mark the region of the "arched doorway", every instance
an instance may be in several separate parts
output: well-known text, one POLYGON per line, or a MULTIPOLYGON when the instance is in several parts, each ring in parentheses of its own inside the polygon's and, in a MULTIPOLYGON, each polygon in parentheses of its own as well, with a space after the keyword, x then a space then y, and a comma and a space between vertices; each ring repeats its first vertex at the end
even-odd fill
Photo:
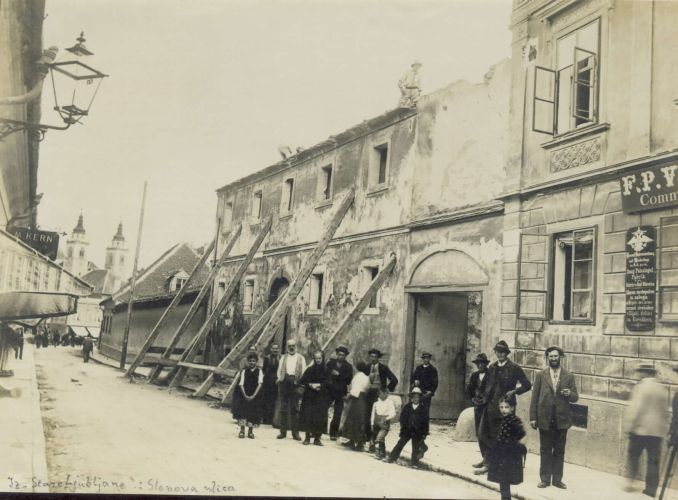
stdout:
POLYGON ((461 251, 451 249, 433 252, 415 264, 406 289, 408 296, 408 317, 409 357, 412 367, 419 363, 422 352, 427 351, 433 353, 433 364, 437 367, 439 375, 439 385, 431 407, 431 419, 456 419, 466 405, 465 384, 466 374, 471 366, 466 352, 477 349, 480 342, 482 310, 482 293, 489 281, 486 273, 469 255, 461 251))
MULTIPOLYGON (((269 308, 277 299, 289 286, 289 280, 283 276, 280 276, 275 278, 271 284, 268 300, 269 308)), ((279 343, 283 354, 286 350, 286 342, 288 337, 289 327, 289 310, 285 317, 281 331, 277 333, 275 339, 279 343)))

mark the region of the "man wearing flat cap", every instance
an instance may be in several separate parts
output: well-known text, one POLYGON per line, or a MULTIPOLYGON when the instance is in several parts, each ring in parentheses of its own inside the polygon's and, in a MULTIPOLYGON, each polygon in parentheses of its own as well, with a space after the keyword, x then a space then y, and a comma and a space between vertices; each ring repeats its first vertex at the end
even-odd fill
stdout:
POLYGON ((625 489, 629 491, 633 491, 633 481, 639 469, 640 454, 645 450, 647 460, 644 494, 651 497, 655 496, 659 481, 659 471, 662 441, 668 430, 668 416, 666 396, 666 388, 655 379, 656 371, 652 364, 640 364, 636 370, 640 380, 634 387, 631 393, 630 403, 625 414, 625 429, 629 436, 628 452, 629 472, 629 482, 625 489))
MULTIPOLYGON (((367 432, 368 438, 372 438, 371 425, 370 421, 373 405, 378 399, 379 388, 387 388, 389 392, 393 392, 398 383, 398 379, 392 372, 387 365, 381 363, 382 352, 379 349, 373 348, 368 351, 370 359, 370 367, 369 380, 370 384, 366 393, 366 399, 365 428, 367 432)), ((369 449, 370 453, 375 451, 375 446, 371 444, 369 449)))
MULTIPOLYGON (((486 405, 484 392, 485 390, 485 383, 487 379, 487 369, 490 361, 484 353, 479 353, 473 361, 477 368, 471 375, 466 390, 467 396, 472 402, 474 406, 474 419, 476 436, 479 437, 479 429, 482 415, 486 405)), ((484 441, 478 439, 478 442, 482 458, 481 462, 473 465, 474 468, 480 469, 486 466, 485 459, 488 447, 484 441)))
MULTIPOLYGON (((506 342, 502 340, 495 345, 494 352, 497 360, 489 365, 485 390, 485 397, 486 405, 481 418, 479 438, 489 447, 494 444, 502 419, 502 415, 499 410, 499 403, 502 398, 507 398, 510 404, 515 407, 517 403, 516 396, 524 393, 530 390, 532 385, 521 367, 507 358, 511 352, 506 342)), ((476 470, 476 474, 482 474, 488 471, 487 466, 476 470)))
POLYGON ((353 366, 345 359, 350 352, 345 346, 340 346, 335 350, 336 358, 329 360, 326 365, 328 376, 328 380, 327 389, 330 401, 333 405, 333 416, 330 425, 329 430, 330 440, 337 440, 339 426, 344 406, 344 399, 348 391, 348 387, 353 377, 353 366))
POLYGON ((540 441, 540 481, 537 487, 544 488, 552 485, 565 490, 566 485, 562 482, 567 431, 572 425, 570 404, 578 401, 578 393, 573 374, 561 367, 561 363, 564 353, 560 347, 555 346, 545 348, 545 356, 549 367, 537 373, 532 390, 532 396, 530 408, 530 424, 533 429, 539 429, 540 441))
POLYGON ((430 409, 431 401, 438 386, 438 371, 431 363, 432 354, 428 352, 422 352, 422 364, 418 365, 413 372, 411 378, 411 383, 412 387, 419 387, 422 391, 422 403, 429 411, 430 409))

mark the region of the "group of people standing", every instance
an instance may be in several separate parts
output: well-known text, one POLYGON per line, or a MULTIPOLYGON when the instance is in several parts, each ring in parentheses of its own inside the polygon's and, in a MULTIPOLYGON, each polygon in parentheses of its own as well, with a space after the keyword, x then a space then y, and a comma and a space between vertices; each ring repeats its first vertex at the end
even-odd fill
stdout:
POLYGON ((306 445, 322 446, 321 436, 328 433, 332 442, 342 437, 344 446, 361 452, 367 444, 376 457, 391 462, 396 461, 405 445, 412 440, 412 463, 417 466, 427 449, 425 441, 429 428, 429 407, 438 385, 437 369, 430 364, 431 353, 423 353, 423 363, 413 372, 410 400, 400 411, 400 439, 390 454, 386 454, 385 439, 398 412, 393 398, 389 397, 398 385, 398 379, 385 363, 380 362, 383 353, 377 348, 368 350, 369 362, 359 361, 355 367, 346 360, 350 350, 342 346, 336 349, 334 358, 326 360, 323 351, 316 351, 309 366, 299 352, 295 340, 288 340, 285 354, 280 354, 279 345, 274 343, 261 363, 257 352, 251 349, 236 378, 232 409, 233 415, 240 427, 239 437, 254 439, 254 428, 261 422, 279 427, 278 439, 285 439, 290 431, 292 438, 306 445), (330 405, 333 409, 332 418, 328 418, 330 405))

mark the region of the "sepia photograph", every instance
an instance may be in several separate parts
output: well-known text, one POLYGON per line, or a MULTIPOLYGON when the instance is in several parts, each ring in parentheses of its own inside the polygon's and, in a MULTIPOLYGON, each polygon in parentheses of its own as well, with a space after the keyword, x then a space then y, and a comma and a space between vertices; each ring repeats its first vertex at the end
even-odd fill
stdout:
POLYGON ((0 0, 0 429, 0 498, 386 498, 504 500, 678 500, 678 178, 678 0, 0 0))

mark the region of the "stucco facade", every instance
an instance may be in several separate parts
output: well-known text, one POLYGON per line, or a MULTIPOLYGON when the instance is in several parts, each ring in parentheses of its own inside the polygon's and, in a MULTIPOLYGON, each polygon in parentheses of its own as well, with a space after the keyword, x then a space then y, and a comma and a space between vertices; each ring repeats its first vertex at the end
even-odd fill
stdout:
POLYGON ((219 275, 215 289, 223 289, 256 236, 262 220, 270 214, 274 225, 240 284, 239 295, 228 310, 233 326, 227 337, 235 341, 273 301, 282 287, 290 283, 315 245, 345 192, 355 188, 354 202, 289 313, 286 328, 277 341, 295 337, 306 357, 325 343, 367 287, 392 251, 398 259, 396 266, 375 299, 345 337, 332 340, 328 354, 340 343, 349 347, 353 361, 367 358, 367 350, 375 346, 385 353, 384 360, 401 380, 396 393, 408 390, 410 372, 419 361, 422 350, 431 350, 445 381, 435 418, 454 418, 466 403, 459 390, 468 371, 467 358, 490 345, 481 332, 498 328, 502 249, 502 203, 494 200, 503 187, 509 80, 509 61, 495 65, 481 84, 458 82, 421 98, 416 109, 400 108, 360 124, 298 154, 218 190, 217 219, 222 228, 220 248, 235 224, 242 224, 242 233, 219 275), (454 329, 447 331, 444 309, 454 309, 454 329))
MULTIPOLYGON (((510 127, 513 133, 508 147, 504 226, 504 262, 500 337, 514 349, 514 359, 527 368, 529 375, 544 367, 543 348, 558 344, 567 352, 566 367, 574 373, 582 396, 577 406, 578 425, 568 436, 567 460, 615 473, 624 472, 626 443, 623 418, 627 399, 637 377, 635 369, 641 362, 654 364, 666 389, 667 407, 678 383, 673 368, 676 358, 678 326, 670 317, 671 295, 661 289, 672 284, 670 243, 673 231, 667 218, 677 212, 675 207, 656 209, 648 205, 635 212, 623 207, 621 177, 654 168, 670 167, 678 162, 674 99, 677 55, 671 48, 678 40, 673 28, 678 20, 678 8, 670 2, 635 2, 627 0, 546 1, 524 0, 513 2, 513 58, 510 127), (656 292, 655 308, 646 330, 628 326, 627 261, 632 253, 627 232, 639 226, 653 226, 657 248, 657 282, 649 296, 656 292)), ((529 392, 518 403, 524 417, 529 401, 529 392)), ((538 450, 538 437, 532 432, 529 442, 531 449, 538 450)))

